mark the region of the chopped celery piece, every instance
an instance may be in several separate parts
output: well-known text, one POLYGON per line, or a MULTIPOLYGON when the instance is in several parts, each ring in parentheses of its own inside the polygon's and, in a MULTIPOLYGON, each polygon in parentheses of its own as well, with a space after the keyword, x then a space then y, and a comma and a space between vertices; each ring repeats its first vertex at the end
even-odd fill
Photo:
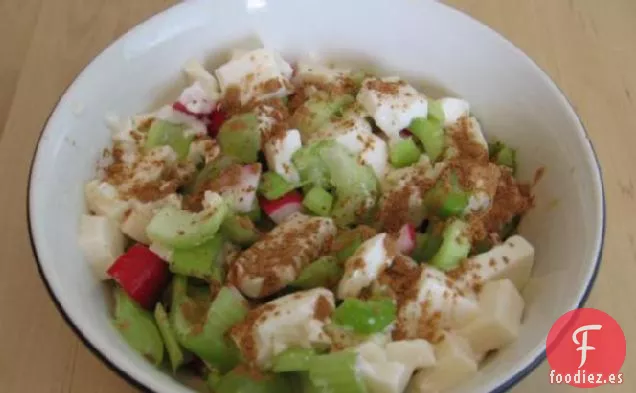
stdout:
POLYGON ((319 151, 325 146, 329 145, 330 141, 324 141, 311 144, 300 149, 293 154, 292 161, 299 172, 302 182, 306 184, 310 184, 314 186, 326 188, 330 185, 329 169, 320 156, 319 151))
POLYGON ((209 208, 197 213, 182 210, 170 205, 164 207, 154 216, 146 229, 148 237, 153 241, 169 247, 180 248, 190 248, 201 244, 215 236, 228 210, 226 204, 221 201, 215 207, 209 208))
POLYGON ((436 119, 416 118, 410 124, 409 129, 421 142, 426 153, 432 162, 434 162, 443 154, 445 140, 444 131, 442 123, 436 119))
POLYGON ((310 98, 294 112, 290 120, 291 127, 298 129, 305 140, 321 126, 343 110, 346 107, 355 101, 354 96, 346 95, 340 95, 328 97, 316 95, 310 98))
POLYGON ((259 123, 257 116, 252 113, 244 113, 246 114, 236 115, 231 118, 222 125, 217 138, 222 152, 227 155, 234 157, 240 162, 246 164, 253 163, 258 160, 258 156, 261 146, 261 134, 258 127, 259 123))
POLYGON ((274 172, 268 171, 263 174, 259 188, 260 193, 269 200, 273 200, 278 199, 294 189, 296 186, 290 183, 280 175, 274 172))
POLYGON ((164 351, 164 346, 161 334, 157 326, 151 313, 145 310, 129 297, 121 287, 117 287, 114 292, 115 301, 114 320, 114 324, 127 343, 134 349, 155 365, 160 365, 163 359, 164 351))
POLYGON ((395 320, 396 316, 396 306, 391 299, 383 299, 363 301, 353 298, 345 300, 334 312, 333 319, 336 324, 352 328, 356 333, 369 334, 379 332, 383 330, 395 320))
POLYGON ((366 388, 357 370, 357 353, 347 350, 323 355, 315 356, 312 360, 309 369, 309 377, 313 385, 318 388, 318 391, 334 393, 366 393, 366 388))
POLYGON ((244 299, 235 289, 224 287, 220 290, 216 298, 207 309, 187 296, 187 277, 177 275, 173 280, 173 302, 170 317, 177 339, 182 346, 198 356, 207 363, 223 372, 230 370, 240 362, 240 353, 232 341, 226 337, 226 332, 234 325, 244 319, 247 314, 248 308, 244 299))
POLYGON ((368 74, 364 71, 360 70, 357 70, 352 72, 349 76, 349 78, 358 89, 361 88, 363 81, 367 78, 368 74))
POLYGON ((342 277, 343 271, 340 265, 334 257, 325 256, 318 259, 303 269, 303 270, 299 276, 291 285, 295 287, 306 289, 321 287, 330 287, 337 283, 340 279, 342 277))
POLYGON ((215 393, 292 393, 291 387, 283 375, 273 374, 265 374, 257 378, 253 378, 248 370, 240 368, 231 371, 223 376, 215 385, 215 393))
POLYGON ((424 203, 429 212, 444 218, 463 215, 465 209, 469 202, 469 194, 463 191, 460 186, 457 177, 454 172, 450 172, 448 178, 442 176, 434 186, 424 195, 424 203), (447 179, 450 184, 446 184, 447 179))
POLYGON ((324 393, 326 390, 315 385, 311 380, 308 372, 300 372, 295 374, 299 381, 298 383, 300 388, 294 391, 305 393, 324 393))
POLYGON ((222 376, 218 370, 213 370, 213 372, 208 373, 206 380, 206 384, 210 391, 213 393, 217 392, 217 387, 220 382, 222 378, 222 376))
POLYGON ((356 237, 358 238, 353 239, 350 243, 336 252, 336 258, 343 264, 347 259, 353 255, 363 242, 361 237, 356 237))
POLYGON ((320 187, 314 187, 309 190, 304 197, 303 201, 303 205, 311 212, 320 216, 328 216, 331 211, 333 203, 333 196, 329 192, 324 189, 320 187))
POLYGON ((156 322, 166 347, 172 368, 173 373, 183 364, 184 360, 183 351, 179 345, 174 332, 170 324, 166 311, 161 303, 157 303, 155 307, 154 314, 156 322))
POLYGON ((246 216, 236 215, 231 214, 227 215, 221 226, 221 231, 231 242, 241 246, 248 246, 254 243, 261 235, 250 218, 246 216))
POLYGON ((170 269, 173 273, 203 279, 207 281, 213 281, 222 282, 223 275, 221 265, 217 262, 225 241, 224 236, 217 235, 211 239, 195 247, 184 249, 176 248, 173 252, 172 262, 170 264, 170 269))
POLYGON ((442 235, 443 241, 438 251, 431 260, 430 264, 444 271, 449 271, 455 268, 469 255, 471 248, 471 242, 467 235, 468 224, 458 219, 456 219, 446 225, 442 235))
POLYGON ((516 150, 506 146, 505 146, 496 154, 496 158, 495 160, 498 165, 502 165, 508 167, 512 170, 515 175, 517 167, 516 158, 516 150))
POLYGON ((441 123, 444 123, 445 119, 445 114, 441 104, 441 100, 429 100, 428 103, 428 118, 430 118, 436 120, 441 123))
POLYGON ((221 156, 213 161, 209 162, 197 175, 194 180, 187 188, 187 192, 195 192, 199 190, 204 187, 207 183, 215 178, 225 169, 234 164, 239 163, 235 158, 228 156, 221 156))
POLYGON ((378 185, 376 176, 371 167, 362 164, 343 147, 333 141, 328 141, 332 143, 324 144, 319 153, 322 159, 329 169, 332 184, 335 189, 335 201, 331 214, 338 226, 344 226, 352 224, 365 218, 375 205, 378 192, 378 185))
POLYGON ((274 357, 272 363, 273 365, 272 370, 276 372, 308 371, 311 360, 316 355, 314 349, 300 348, 290 348, 279 354, 274 357))
POLYGON ((148 150, 160 146, 170 146, 175 152, 179 160, 185 159, 188 155, 192 138, 185 135, 183 125, 169 122, 165 120, 155 119, 151 124, 144 147, 148 150))
POLYGON ((333 242, 331 248, 339 262, 344 263, 359 247, 364 241, 376 234, 375 229, 362 225, 355 228, 355 229, 340 231, 333 242))
POLYGON ((260 207, 257 202, 255 206, 248 212, 243 215, 248 218, 253 222, 256 223, 260 221, 262 218, 262 211, 260 207))
POLYGON ((440 247, 442 242, 442 237, 438 235, 430 233, 424 234, 417 233, 416 236, 416 247, 412 255, 415 260, 419 262, 429 261, 436 254, 440 247))
POLYGON ((395 142, 391 145, 390 154, 390 161, 393 166, 397 168, 402 168, 410 165, 418 161, 420 157, 421 152, 412 138, 407 138, 395 142))

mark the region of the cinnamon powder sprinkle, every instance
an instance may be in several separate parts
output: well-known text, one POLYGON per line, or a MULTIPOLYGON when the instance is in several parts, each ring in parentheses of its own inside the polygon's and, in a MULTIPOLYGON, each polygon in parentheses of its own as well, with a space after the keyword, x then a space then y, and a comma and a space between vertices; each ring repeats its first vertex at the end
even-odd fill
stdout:
POLYGON ((331 304, 328 299, 323 296, 319 296, 315 304, 314 317, 317 320, 325 322, 330 316, 333 309, 331 304))

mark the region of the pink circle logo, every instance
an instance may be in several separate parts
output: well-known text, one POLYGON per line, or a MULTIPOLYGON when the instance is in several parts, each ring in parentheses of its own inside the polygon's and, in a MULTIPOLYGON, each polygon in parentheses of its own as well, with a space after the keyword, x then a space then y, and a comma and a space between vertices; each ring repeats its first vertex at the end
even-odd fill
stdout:
POLYGON ((624 332, 616 321, 605 312, 590 308, 583 308, 568 312, 558 319, 549 332, 546 343, 547 358, 552 370, 550 374, 550 382, 558 384, 568 384, 575 387, 586 388, 595 387, 606 384, 622 384, 622 375, 620 371, 626 356, 626 342, 624 332))

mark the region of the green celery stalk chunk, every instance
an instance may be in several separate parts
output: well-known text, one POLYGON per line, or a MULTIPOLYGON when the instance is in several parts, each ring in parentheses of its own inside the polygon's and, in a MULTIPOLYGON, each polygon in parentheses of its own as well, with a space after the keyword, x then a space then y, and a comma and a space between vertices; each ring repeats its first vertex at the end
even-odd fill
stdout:
POLYGON ((335 250, 335 256, 338 262, 342 264, 350 257, 351 257, 364 241, 362 235, 354 230, 347 230, 345 231, 341 231, 335 238, 332 244, 332 250, 335 250))
POLYGON ((282 375, 270 373, 262 376, 257 379, 250 376, 249 373, 241 369, 234 369, 220 378, 218 382, 214 385, 215 393, 293 393, 291 387, 286 378, 282 375))
POLYGON ((309 372, 309 377, 312 385, 318 388, 314 391, 336 393, 367 393, 367 388, 357 372, 357 353, 347 350, 323 355, 315 356, 310 363, 309 372))
POLYGON ((309 376, 309 372, 299 372, 295 374, 299 380, 299 388, 298 392, 307 393, 324 393, 325 391, 324 389, 317 386, 312 382, 309 376))
POLYGON ((170 269, 173 273, 203 279, 207 281, 213 281, 222 282, 223 276, 222 267, 219 262, 219 258, 225 241, 224 237, 220 235, 216 235, 211 239, 195 247, 184 249, 174 248, 172 261, 170 264, 170 269))
POLYGON ((390 161, 393 167, 398 168, 406 167, 413 164, 419 160, 421 153, 418 147, 411 137, 394 142, 391 146, 390 153, 390 161))
POLYGON ((175 373, 179 367, 184 363, 184 355, 182 350, 171 327, 168 315, 161 303, 157 303, 154 312, 155 320, 158 327, 168 353, 173 373, 175 373))
POLYGON ((442 243, 438 251, 430 261, 430 264, 444 271, 449 271, 454 269, 460 265, 462 261, 469 255, 471 248, 471 242, 466 233, 468 229, 468 224, 458 219, 453 219, 445 228, 442 235, 443 239, 442 243))
POLYGON ((314 350, 305 348, 290 348, 279 354, 274 357, 272 363, 272 371, 277 372, 291 372, 308 371, 311 361, 316 354, 314 350))
POLYGON ((188 185, 186 191, 189 193, 193 193, 198 191, 210 181, 217 177, 223 170, 234 164, 239 163, 236 158, 229 156, 222 156, 205 165, 201 171, 199 171, 193 182, 188 185))
POLYGON ((378 182, 375 174, 370 167, 362 164, 342 146, 332 141, 327 142, 332 142, 323 146, 318 153, 329 170, 332 185, 335 189, 335 200, 331 214, 338 226, 346 226, 362 220, 371 212, 377 201, 378 191, 378 182))
POLYGON ((349 299, 345 299, 343 303, 335 309, 333 319, 336 324, 350 328, 358 333, 369 334, 382 331, 394 321, 396 317, 396 306, 391 299, 383 299, 363 301, 353 298, 349 299))
POLYGON ((114 325, 129 345, 152 363, 157 366, 162 363, 164 354, 164 343, 160 332, 151 313, 145 310, 141 307, 126 294, 122 288, 118 287, 114 290, 115 303, 114 316, 114 325))
POLYGON ((414 253, 414 258, 420 262, 426 262, 431 260, 438 251, 441 246, 443 239, 439 234, 428 233, 421 236, 425 236, 425 240, 422 244, 422 248, 417 248, 417 241, 418 239, 416 235, 416 241, 417 257, 414 253))
POLYGON ((463 191, 460 186, 456 174, 450 171, 449 178, 450 185, 445 184, 446 180, 443 175, 434 186, 424 195, 424 204, 429 212, 444 218, 455 216, 462 216, 469 202, 470 195, 463 191))
POLYGON ((505 166, 512 169, 513 175, 516 173, 517 166, 516 157, 516 150, 506 146, 505 146, 497 153, 496 157, 495 162, 499 165, 505 166))
POLYGON ((308 138, 324 124, 337 114, 342 112, 345 108, 355 101, 354 97, 350 95, 345 94, 330 97, 317 95, 310 98, 301 105, 294 113, 290 119, 290 126, 299 130, 304 140, 308 138))
POLYGON ((258 161, 258 156, 261 146, 261 136, 258 119, 256 115, 252 113, 244 113, 246 114, 235 115, 223 124, 220 129, 217 137, 222 153, 234 157, 241 163, 248 164, 258 161))
POLYGON ((165 120, 157 119, 153 120, 149 130, 145 144, 145 149, 149 150, 155 147, 164 146, 170 146, 175 152, 179 160, 183 160, 188 156, 191 142, 194 137, 185 135, 185 127, 182 125, 169 122, 165 120))
POLYGON ((333 203, 333 196, 329 192, 324 189, 320 187, 313 187, 306 193, 303 200, 303 204, 308 210, 317 215, 322 216, 328 216, 331 211, 333 203))
POLYGON ((439 123, 443 124, 445 120, 445 114, 441 104, 441 100, 428 100, 428 118, 433 119, 439 122, 439 123))
POLYGON ((269 200, 274 200, 280 198, 289 192, 295 189, 295 185, 290 183, 280 175, 275 172, 268 171, 263 174, 259 186, 259 191, 263 196, 269 200))
POLYGON ((302 183, 308 185, 312 185, 318 187, 327 188, 330 184, 329 169, 320 156, 319 151, 325 146, 330 145, 331 141, 321 141, 304 147, 295 152, 292 157, 292 161, 299 173, 302 183))
POLYGON ((242 321, 248 313, 247 303, 237 291, 228 287, 223 287, 207 310, 187 295, 187 277, 176 275, 173 282, 172 305, 170 319, 178 341, 182 346, 195 354, 208 363, 222 372, 228 371, 235 367, 240 361, 240 353, 233 342, 226 336, 226 332, 234 325, 242 321))
POLYGON ((432 162, 437 161, 444 151, 445 137, 443 125, 439 120, 432 118, 415 118, 411 123, 408 130, 419 139, 423 146, 426 153, 431 161, 432 162))
POLYGON ((323 256, 304 268, 298 278, 293 282, 290 285, 298 288, 309 289, 320 287, 331 287, 339 281, 343 274, 343 270, 335 257, 323 256))
POLYGON ((242 246, 249 246, 258 240, 260 236, 260 233, 250 218, 247 216, 232 214, 226 215, 226 217, 221 226, 221 232, 233 243, 242 246))
POLYGON ((169 247, 180 248, 191 248, 199 245, 214 237, 218 231, 220 226, 228 211, 228 206, 222 200, 215 206, 196 213, 179 209, 171 205, 166 206, 157 212, 147 227, 146 232, 149 238, 153 241, 169 247))

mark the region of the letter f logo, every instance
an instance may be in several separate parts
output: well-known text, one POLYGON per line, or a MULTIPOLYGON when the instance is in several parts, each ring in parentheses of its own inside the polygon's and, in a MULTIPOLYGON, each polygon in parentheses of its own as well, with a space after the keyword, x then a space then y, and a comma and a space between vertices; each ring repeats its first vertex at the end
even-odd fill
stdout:
POLYGON ((582 326, 575 330, 572 336, 573 341, 576 345, 580 345, 576 350, 581 352, 581 360, 580 364, 578 368, 580 369, 586 362, 587 352, 589 350, 594 350, 597 348, 587 345, 588 341, 588 330, 601 330, 603 325, 586 325, 582 326), (577 335, 582 332, 582 342, 579 342, 577 335))

